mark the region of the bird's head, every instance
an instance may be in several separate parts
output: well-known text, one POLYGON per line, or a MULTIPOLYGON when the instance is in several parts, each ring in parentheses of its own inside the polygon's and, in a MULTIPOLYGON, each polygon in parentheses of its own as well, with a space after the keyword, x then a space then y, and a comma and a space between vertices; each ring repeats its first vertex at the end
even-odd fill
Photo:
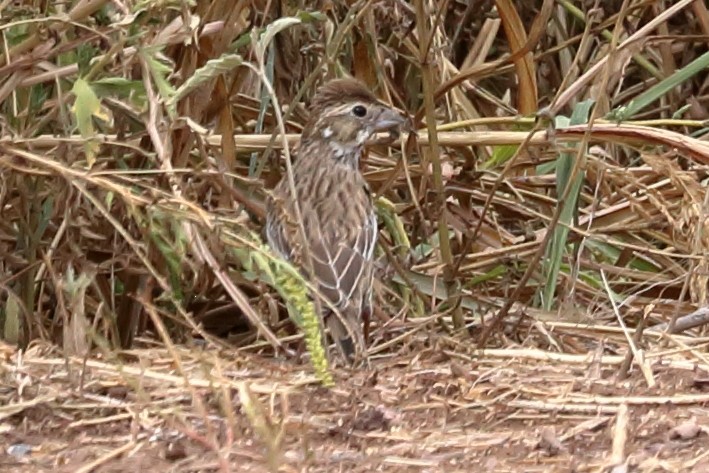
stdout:
POLYGON ((310 119, 303 131, 302 142, 319 143, 325 144, 332 150, 331 158, 356 166, 364 144, 374 133, 396 130, 404 123, 404 118, 396 111, 379 102, 373 94, 359 81, 352 79, 335 79, 319 88, 311 102, 310 119))

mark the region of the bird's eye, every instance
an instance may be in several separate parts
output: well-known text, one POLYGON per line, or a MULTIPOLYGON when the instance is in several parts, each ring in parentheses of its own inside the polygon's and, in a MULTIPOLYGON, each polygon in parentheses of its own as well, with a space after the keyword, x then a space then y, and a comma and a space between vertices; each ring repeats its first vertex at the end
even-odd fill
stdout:
POLYGON ((367 110, 364 106, 360 105, 357 105, 353 107, 352 112, 355 116, 359 117, 363 117, 367 114, 367 110))

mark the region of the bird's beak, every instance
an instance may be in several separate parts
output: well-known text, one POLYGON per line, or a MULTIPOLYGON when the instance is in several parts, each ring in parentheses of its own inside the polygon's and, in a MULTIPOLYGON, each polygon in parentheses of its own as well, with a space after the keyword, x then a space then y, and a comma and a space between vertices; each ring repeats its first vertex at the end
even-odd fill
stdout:
POLYGON ((377 118, 374 127, 375 132, 389 131, 393 129, 401 126, 405 121, 404 117, 394 110, 388 108, 383 110, 377 118))

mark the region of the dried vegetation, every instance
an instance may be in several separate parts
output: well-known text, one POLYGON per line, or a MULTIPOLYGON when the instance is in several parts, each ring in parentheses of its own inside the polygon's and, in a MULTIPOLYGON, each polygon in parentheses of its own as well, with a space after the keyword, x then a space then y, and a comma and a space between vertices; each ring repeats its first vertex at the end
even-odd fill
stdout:
POLYGON ((0 468, 4 471, 481 471, 707 471, 709 467, 709 364, 706 333, 709 260, 707 172, 709 161, 709 11, 705 0, 519 1, 510 0, 198 1, 135 2, 91 0, 37 2, 0 0, 0 340, 0 468), (379 198, 381 272, 377 289, 378 314, 370 329, 371 367, 354 371, 330 366, 335 388, 322 387, 323 366, 313 368, 301 334, 282 306, 284 268, 260 251, 264 195, 283 173, 284 144, 293 143, 308 113, 303 104, 323 79, 349 73, 370 84, 381 98, 408 113, 417 132, 371 146, 365 165, 367 177, 379 198))

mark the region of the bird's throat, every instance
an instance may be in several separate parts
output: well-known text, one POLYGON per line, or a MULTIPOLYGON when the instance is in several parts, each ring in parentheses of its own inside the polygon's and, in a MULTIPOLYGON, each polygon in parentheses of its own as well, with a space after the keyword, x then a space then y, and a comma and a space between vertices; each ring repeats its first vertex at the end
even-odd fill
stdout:
POLYGON ((297 152, 296 163, 306 167, 328 167, 332 166, 339 167, 344 167, 350 170, 359 170, 359 164, 363 151, 364 145, 354 142, 342 142, 338 140, 330 139, 310 139, 302 142, 297 152))
POLYGON ((336 164, 345 166, 354 170, 358 170, 359 168, 360 159, 362 155, 363 145, 353 143, 343 144, 335 141, 331 141, 326 144, 332 151, 332 159, 336 164))

